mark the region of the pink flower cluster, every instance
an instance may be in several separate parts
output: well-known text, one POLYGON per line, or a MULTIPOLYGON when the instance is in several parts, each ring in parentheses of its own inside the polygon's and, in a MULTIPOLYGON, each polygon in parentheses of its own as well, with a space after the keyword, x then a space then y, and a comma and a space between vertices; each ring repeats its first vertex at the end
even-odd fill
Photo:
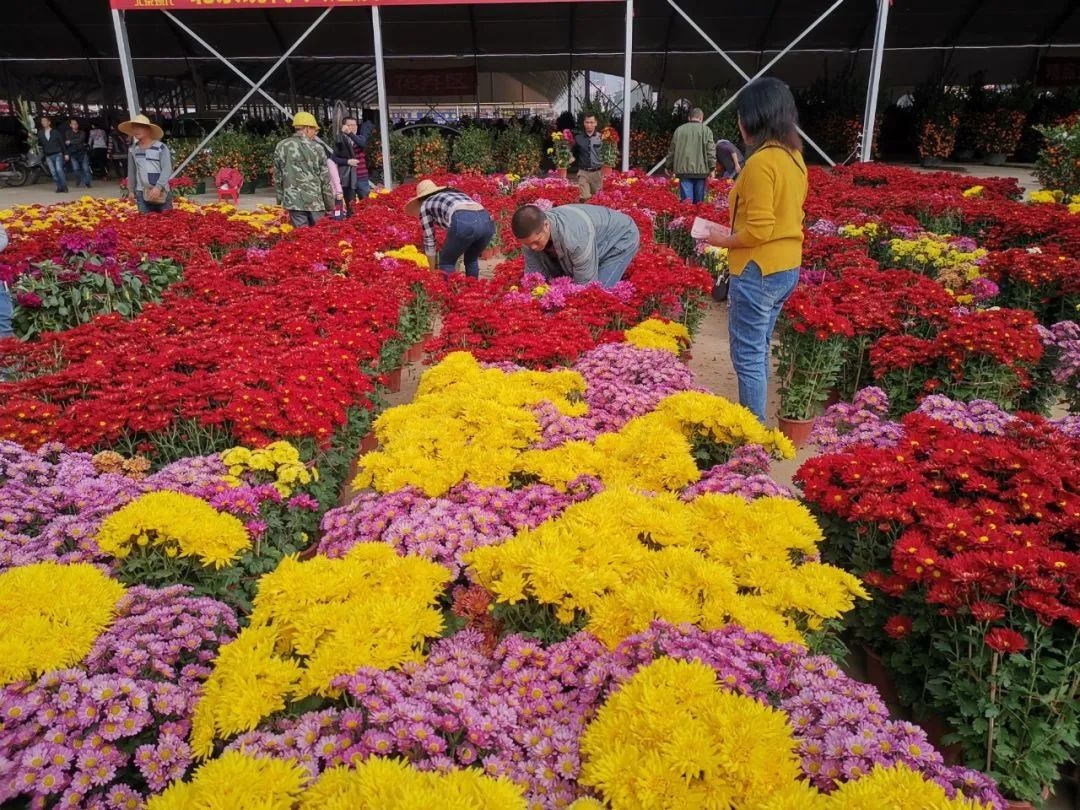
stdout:
MULTIPOLYGON (((569 299, 599 285, 577 285, 572 279, 565 277, 548 280, 538 274, 527 274, 521 280, 518 290, 509 292, 504 295, 504 301, 513 304, 527 304, 532 301, 537 300, 543 312, 553 312, 565 308, 569 299), (538 299, 536 292, 538 288, 542 291, 538 299)), ((631 281, 621 281, 605 291, 621 303, 630 304, 633 300, 635 291, 631 281)))
POLYGON ((382 542, 391 545, 402 555, 416 554, 443 565, 459 576, 464 566, 462 556, 475 548, 504 542, 522 530, 534 528, 572 504, 587 499, 599 490, 598 481, 582 478, 563 493, 545 485, 532 485, 516 490, 480 487, 468 482, 456 486, 443 497, 429 498, 413 487, 387 494, 363 493, 345 506, 328 512, 321 523, 324 532, 318 553, 338 558, 359 542, 382 542))
POLYGON ((147 792, 160 792, 171 780, 184 776, 193 762, 186 741, 198 686, 208 677, 217 649, 237 633, 237 617, 227 606, 210 598, 190 596, 190 589, 180 585, 158 590, 139 586, 129 590, 119 604, 117 617, 78 668, 48 672, 34 683, 11 684, 0 691, 0 804, 24 796, 33 807, 110 808, 140 806, 147 792))
POLYGON ((617 431, 632 419, 650 413, 666 396, 683 391, 698 390, 692 372, 668 351, 638 348, 626 343, 610 343, 601 345, 581 356, 573 366, 586 380, 585 401, 589 408, 588 414, 581 417, 569 417, 559 413, 551 404, 543 403, 535 409, 542 431, 541 449, 550 449, 572 440, 593 441, 600 433, 617 431))
POLYGON ((691 500, 707 493, 722 494, 736 494, 749 501, 761 497, 794 497, 789 489, 773 480, 770 475, 771 461, 767 451, 759 445, 744 445, 735 449, 731 459, 704 472, 700 480, 682 493, 683 500, 691 500))

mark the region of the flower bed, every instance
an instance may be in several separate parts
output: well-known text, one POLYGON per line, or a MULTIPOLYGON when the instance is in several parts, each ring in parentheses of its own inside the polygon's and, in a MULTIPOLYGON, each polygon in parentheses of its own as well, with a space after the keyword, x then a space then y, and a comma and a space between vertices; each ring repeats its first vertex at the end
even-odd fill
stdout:
MULTIPOLYGON (((791 300, 786 328, 810 344, 837 341, 830 379, 852 398, 817 426, 830 451, 799 474, 814 514, 769 475, 770 458, 791 457, 792 445, 737 406, 700 390, 681 360, 724 256, 707 254, 687 233, 694 214, 723 219, 728 183, 712 183, 704 208, 679 202, 667 180, 614 176, 597 202, 628 211, 642 230, 643 251, 611 291, 525 277, 520 257, 502 262, 491 280, 440 279, 417 252, 419 224, 399 212, 411 188, 369 198, 350 221, 289 233, 279 225, 182 210, 160 218, 131 217, 111 206, 96 220, 116 229, 118 256, 156 250, 148 220, 179 234, 163 255, 184 263, 184 273, 137 313, 101 316, 10 351, 15 380, 0 383, 0 435, 23 443, 0 446, 0 602, 21 607, 19 632, 6 641, 0 756, 2 801, 189 808, 213 797, 297 807, 393 806, 400 801, 578 808, 716 804, 769 808, 1004 807, 992 779, 946 763, 919 727, 890 718, 879 695, 815 653, 837 649, 840 624, 887 658, 910 704, 943 715, 974 766, 996 775, 1012 795, 1036 793, 1074 749, 1075 706, 1046 698, 1074 675, 1077 446, 1075 418, 1052 422, 935 396, 986 397, 1013 408, 1047 379, 1074 386, 1074 333, 1057 308, 1074 286, 1067 252, 1080 238, 1065 205, 1023 205, 1014 185, 870 166, 813 173, 805 283, 791 300), (377 449, 355 459, 360 437, 382 406, 379 386, 439 314, 442 330, 423 342, 431 362, 414 399, 373 419, 377 449), (228 229, 212 253, 193 246, 199 222, 213 227, 228 229), (339 486, 353 460, 357 494, 339 505, 339 486), (52 576, 61 599, 26 597, 52 576), (863 387, 877 378, 891 395, 863 387)), ((577 190, 560 178, 440 177, 486 204, 503 231, 518 204, 572 201, 577 190)), ((41 240, 18 260, 51 254, 93 215, 59 210, 15 240, 41 240)), ((818 407, 829 387, 817 380, 807 400, 818 407)))
POLYGON ((797 477, 826 532, 825 558, 859 575, 873 589, 873 601, 858 605, 852 627, 858 639, 882 656, 895 677, 901 700, 924 714, 939 716, 954 730, 948 739, 961 743, 966 761, 996 776, 1010 795, 1037 796, 1075 749, 1078 700, 1074 687, 1080 668, 1080 606, 1075 602, 1080 561, 1075 542, 1080 524, 1080 442, 1071 431, 1035 418, 1011 416, 988 402, 965 405, 939 397, 926 400, 919 412, 907 414, 896 425, 883 420, 888 404, 880 394, 851 408, 842 405, 818 435, 836 449, 803 465, 797 477))

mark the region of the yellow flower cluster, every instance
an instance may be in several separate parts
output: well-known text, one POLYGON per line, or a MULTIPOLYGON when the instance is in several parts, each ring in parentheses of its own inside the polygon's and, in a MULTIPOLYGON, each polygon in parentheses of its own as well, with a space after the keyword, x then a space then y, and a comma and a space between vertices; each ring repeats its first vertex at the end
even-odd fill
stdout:
POLYGON ((1080 214, 1080 194, 1073 196, 1070 200, 1068 207, 1069 213, 1074 215, 1076 214, 1080 214))
POLYGON ((926 268, 942 269, 951 267, 972 265, 987 256, 987 251, 981 247, 971 251, 962 251, 949 242, 946 238, 935 234, 925 233, 913 239, 894 239, 890 241, 890 251, 894 260, 903 261, 926 268))
POLYGON ((250 622, 234 641, 222 647, 211 676, 204 685, 193 719, 192 747, 198 756, 208 756, 216 739, 253 729, 266 716, 284 709, 289 701, 316 695, 332 695, 331 680, 365 666, 387 669, 422 659, 425 639, 438 636, 443 630, 442 617, 435 605, 451 575, 444 567, 417 557, 400 557, 390 546, 359 543, 341 560, 318 556, 306 562, 286 557, 277 569, 261 578, 250 622))
POLYGON ((575 371, 513 372, 482 368, 470 354, 458 352, 425 373, 413 403, 389 409, 376 420, 375 431, 383 450, 364 455, 354 486, 388 492, 412 485, 437 498, 465 479, 482 486, 508 487, 514 474, 525 474, 562 489, 576 477, 587 474, 600 478, 605 484, 652 491, 676 491, 699 479, 693 448, 710 444, 724 449, 745 444, 759 444, 778 457, 793 458, 795 448, 779 431, 766 429, 749 411, 720 397, 692 391, 668 396, 651 413, 628 422, 619 432, 602 434, 595 442, 571 441, 551 450, 529 450, 540 437, 539 425, 529 406, 548 400, 563 414, 576 417, 588 412, 581 398, 585 382, 575 371))
POLYGON ((432 497, 438 497, 466 478, 482 486, 507 487, 520 454, 540 436, 540 428, 529 406, 548 400, 566 415, 577 416, 587 412, 587 406, 580 401, 585 385, 583 378, 574 371, 541 372, 525 371, 507 373, 497 369, 484 369, 469 353, 455 352, 424 374, 413 402, 384 411, 373 426, 383 450, 362 456, 362 468, 353 484, 357 488, 373 486, 382 493, 414 485, 432 497))
MULTIPOLYGON (((52 206, 32 205, 17 205, 0 211, 0 224, 12 234, 41 232, 57 227, 68 229, 94 230, 102 224, 111 221, 122 221, 138 214, 134 202, 128 199, 102 199, 84 196, 77 200, 52 206)), ((202 205, 177 198, 174 202, 174 209, 195 214, 218 212, 228 216, 230 220, 242 222, 258 233, 287 234, 293 227, 283 221, 284 213, 280 208, 261 206, 256 211, 243 211, 229 204, 221 203, 202 205)))
POLYGON ((860 226, 852 224, 845 224, 838 229, 838 234, 843 237, 870 240, 875 239, 882 235, 882 228, 878 223, 872 222, 868 222, 860 226))
POLYGON ((777 430, 766 429, 748 410, 721 397, 698 392, 684 392, 665 397, 652 412, 632 420, 617 432, 602 434, 592 443, 585 441, 570 441, 550 450, 534 450, 523 453, 516 466, 516 470, 562 490, 579 475, 594 475, 607 485, 647 491, 677 491, 699 479, 700 473, 694 458, 693 446, 712 445, 725 449, 746 444, 759 444, 778 458, 793 458, 795 453, 793 444, 777 430))
POLYGON ((514 604, 528 599, 554 607, 558 620, 568 624, 581 615, 588 616, 586 629, 612 648, 632 634, 643 631, 656 619, 713 630, 731 623, 768 633, 780 641, 803 642, 802 630, 819 628, 824 619, 839 617, 867 595, 856 578, 838 568, 814 561, 822 532, 806 508, 791 499, 770 497, 748 502, 736 495, 706 495, 688 503, 669 493, 643 495, 623 489, 608 489, 532 530, 523 531, 505 544, 477 549, 465 556, 473 579, 493 593, 498 602, 514 604))
POLYGON ((625 340, 632 345, 645 349, 661 349, 677 354, 688 348, 691 341, 689 333, 683 324, 675 322, 666 322, 655 318, 651 318, 624 332, 625 340))
POLYGON ((505 778, 493 778, 476 769, 452 770, 444 773, 420 771, 403 761, 378 758, 370 758, 358 764, 355 769, 337 767, 326 770, 301 798, 298 810, 400 810, 438 807, 442 810, 525 810, 526 802, 519 786, 505 778))
POLYGON ((425 254, 414 245, 409 244, 400 248, 380 253, 375 254, 376 258, 391 258, 411 262, 424 269, 431 269, 429 262, 425 254))
POLYGON ((759 808, 778 791, 797 782, 800 772, 792 732, 785 714, 753 699, 719 689, 713 669, 703 663, 661 658, 639 671, 607 699, 581 737, 582 783, 598 790, 613 808, 650 807, 697 808, 759 808))
POLYGON ((161 491, 144 494, 108 517, 99 529, 96 541, 101 551, 124 560, 136 549, 156 547, 170 557, 197 557, 203 566, 219 569, 234 562, 240 554, 251 547, 251 540, 244 525, 238 518, 215 509, 202 499, 179 492, 161 491))
POLYGON ((50 670, 72 666, 87 655, 98 637, 111 623, 116 605, 125 592, 124 586, 89 564, 62 565, 52 562, 43 562, 9 569, 0 576, 0 685, 26 680, 50 670))
POLYGON ((229 751, 197 768, 190 782, 175 782, 164 791, 148 800, 145 810, 224 810, 228 808, 258 808, 262 810, 293 810, 310 778, 308 770, 294 761, 267 757, 253 757, 236 751, 229 751))
POLYGON ((963 198, 971 198, 980 197, 985 189, 985 187, 981 185, 976 185, 965 189, 962 193, 963 198))
POLYGON ((948 799, 943 788, 901 764, 890 769, 878 767, 863 779, 846 783, 831 795, 824 795, 802 780, 792 730, 785 714, 758 701, 719 688, 714 670, 701 662, 661 658, 640 670, 609 697, 581 738, 582 772, 580 782, 598 790, 605 800, 581 799, 571 805, 571 810, 582 810, 654 807, 703 808, 753 808, 757 810, 868 810, 875 808, 954 810, 990 810, 988 806, 964 798, 948 799))
POLYGON ((289 497, 296 487, 305 485, 318 480, 318 470, 314 468, 309 469, 304 463, 297 448, 287 441, 276 441, 262 448, 252 450, 245 447, 235 447, 222 452, 222 461, 228 468, 228 476, 223 480, 231 486, 239 486, 243 483, 239 477, 245 473, 264 473, 266 478, 283 497, 289 497))
POLYGON ((987 251, 981 247, 971 251, 960 250, 945 238, 934 234, 925 233, 914 239, 893 239, 890 243, 890 250, 893 261, 905 264, 920 272, 927 273, 932 271, 936 281, 954 296, 958 304, 970 304, 974 297, 963 292, 969 283, 980 277, 981 273, 978 262, 987 256, 987 251))
POLYGON ((420 771, 404 761, 374 758, 358 763, 356 768, 332 767, 313 781, 307 768, 293 760, 251 755, 243 752, 229 751, 199 766, 189 782, 175 782, 162 793, 150 798, 146 810, 231 810, 247 808, 265 810, 418 810, 437 806, 442 810, 525 810, 526 804, 521 788, 507 779, 490 777, 476 769, 429 772, 420 771))
POLYGON ((1031 192, 1029 196, 1029 202, 1036 204, 1059 204, 1063 202, 1065 198, 1065 193, 1061 190, 1040 189, 1036 191, 1031 192))

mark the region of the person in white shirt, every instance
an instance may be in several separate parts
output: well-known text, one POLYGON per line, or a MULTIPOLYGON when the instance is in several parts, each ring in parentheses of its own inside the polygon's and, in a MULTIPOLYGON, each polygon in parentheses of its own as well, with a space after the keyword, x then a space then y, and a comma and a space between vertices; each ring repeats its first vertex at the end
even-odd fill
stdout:
POLYGON ((89 132, 89 145, 91 170, 93 174, 104 179, 108 178, 107 160, 108 146, 107 134, 100 121, 95 121, 89 132))

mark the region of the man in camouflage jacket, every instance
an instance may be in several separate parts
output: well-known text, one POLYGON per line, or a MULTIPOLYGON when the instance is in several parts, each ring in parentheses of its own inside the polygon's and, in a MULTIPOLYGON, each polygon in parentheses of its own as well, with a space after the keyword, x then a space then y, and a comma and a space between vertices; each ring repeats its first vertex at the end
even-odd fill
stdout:
POLYGON ((278 203, 288 211, 291 223, 295 228, 313 225, 327 213, 334 210, 334 199, 324 150, 315 140, 319 125, 310 113, 300 112, 294 116, 293 124, 295 131, 294 135, 279 142, 275 150, 274 159, 275 189, 278 203))

